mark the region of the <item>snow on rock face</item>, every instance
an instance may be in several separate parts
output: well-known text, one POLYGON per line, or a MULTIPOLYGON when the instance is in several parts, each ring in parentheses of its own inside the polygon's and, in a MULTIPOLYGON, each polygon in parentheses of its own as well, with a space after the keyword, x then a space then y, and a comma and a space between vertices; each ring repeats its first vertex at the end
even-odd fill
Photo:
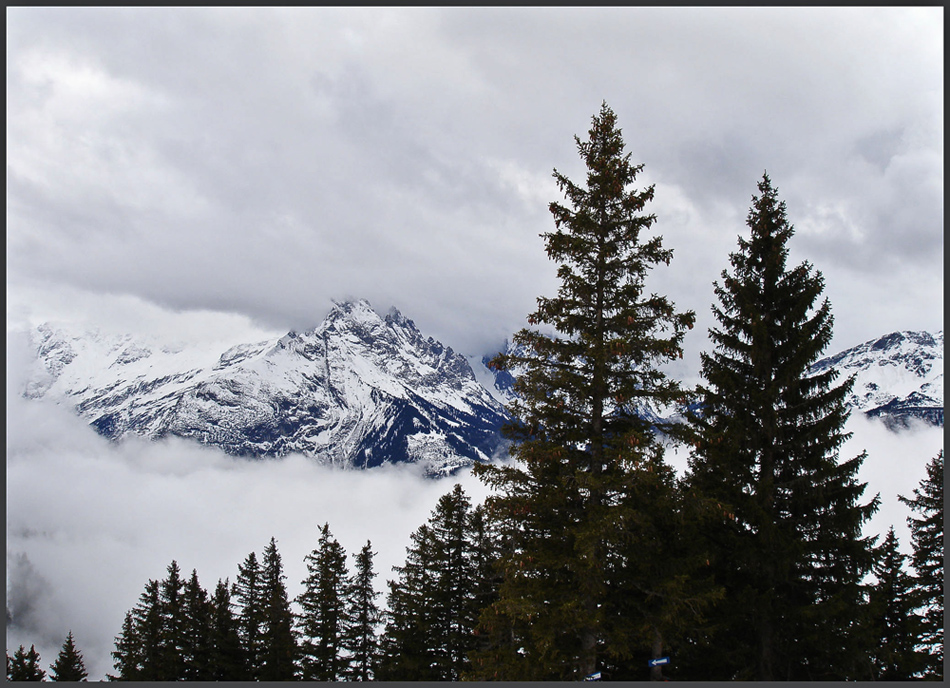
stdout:
POLYGON ((394 309, 383 318, 364 300, 337 303, 321 325, 305 333, 290 332, 274 341, 235 344, 223 352, 135 340, 132 336, 102 337, 95 333, 72 333, 44 324, 31 333, 40 364, 24 395, 36 398, 46 396, 70 402, 101 434, 117 440, 131 433, 153 438, 173 435, 215 445, 234 455, 260 457, 299 452, 341 466, 370 467, 393 462, 422 463, 431 475, 441 475, 486 459, 503 447, 498 428, 509 418, 501 405, 479 384, 465 358, 419 332, 414 323, 394 309))
POLYGON ((889 428, 896 430, 907 426, 911 419, 918 419, 933 425, 942 426, 944 418, 943 375, 943 331, 934 333, 905 331, 888 334, 816 362, 811 369, 813 375, 832 367, 839 371, 842 379, 854 375, 855 383, 848 404, 853 410, 862 412, 871 417, 880 417, 889 428))
MULTIPOLYGON (((943 332, 893 332, 816 362, 808 373, 814 375, 833 367, 840 372, 836 385, 855 374, 855 383, 847 404, 855 412, 862 412, 871 417, 880 417, 891 430, 905 428, 913 418, 937 426, 942 426, 944 413, 943 382, 943 332)), ((511 386, 519 371, 499 371, 488 368, 489 356, 485 356, 479 365, 481 382, 503 403, 510 404, 516 396, 511 386)), ((679 409, 659 409, 646 404, 637 409, 638 414, 649 420, 679 421, 683 419, 679 409)), ((524 354, 506 343, 505 353, 524 354)))

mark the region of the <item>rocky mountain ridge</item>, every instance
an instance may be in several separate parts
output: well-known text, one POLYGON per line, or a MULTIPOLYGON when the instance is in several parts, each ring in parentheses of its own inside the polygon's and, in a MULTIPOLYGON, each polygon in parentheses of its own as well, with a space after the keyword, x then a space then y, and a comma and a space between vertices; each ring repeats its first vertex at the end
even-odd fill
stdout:
POLYGON ((272 457, 299 452, 324 462, 347 467, 372 467, 387 463, 421 463, 431 475, 445 474, 476 461, 486 461, 503 446, 498 431, 508 417, 502 406, 477 382, 466 358, 419 332, 413 322, 394 309, 380 317, 365 300, 336 303, 322 324, 304 333, 290 332, 276 340, 236 345, 223 352, 197 349, 155 348, 132 337, 67 332, 48 325, 37 327, 32 336, 42 368, 26 388, 26 397, 49 397, 74 404, 76 411, 104 435, 117 440, 131 433, 156 439, 172 435, 218 446, 234 456, 272 457))
POLYGON ((943 373, 943 332, 901 331, 882 336, 818 361, 811 368, 812 373, 818 373, 830 367, 836 368, 840 374, 839 381, 854 374, 855 384, 847 403, 853 409, 873 418, 880 418, 890 429, 897 430, 906 427, 915 420, 943 427, 944 419, 943 373))
MULTIPOLYGON (((238 456, 273 457, 299 452, 323 463, 362 469, 390 463, 419 463, 429 475, 443 475, 505 452, 499 430, 510 419, 504 405, 512 400, 512 373, 488 369, 489 356, 467 358, 418 331, 414 323, 394 308, 382 317, 364 300, 336 303, 321 325, 305 332, 219 348, 170 344, 131 335, 106 335, 44 324, 30 334, 38 360, 23 396, 67 402, 102 435, 118 440, 132 433, 155 439, 170 436, 189 438, 238 456)), ((816 362, 812 374, 833 366, 841 372, 840 381, 853 374, 856 380, 848 405, 898 431, 916 421, 943 426, 943 333, 894 332, 816 362)), ((683 419, 677 411, 650 408, 640 409, 646 417, 669 420, 683 419)))

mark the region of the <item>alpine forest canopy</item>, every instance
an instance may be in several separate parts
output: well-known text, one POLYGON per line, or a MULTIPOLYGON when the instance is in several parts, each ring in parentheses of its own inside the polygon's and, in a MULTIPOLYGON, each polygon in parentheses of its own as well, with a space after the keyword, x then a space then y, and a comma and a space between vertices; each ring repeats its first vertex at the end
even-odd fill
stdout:
MULTIPOLYGON (((685 401, 681 387, 659 370, 663 363, 682 356, 681 341, 696 319, 694 312, 678 312, 668 298, 646 291, 646 279, 655 265, 668 265, 673 256, 660 235, 650 233, 657 217, 645 211, 655 189, 632 187, 644 165, 632 165, 613 111, 604 103, 592 122, 587 141, 574 137, 587 170, 586 184, 579 185, 555 170, 554 176, 568 203, 550 203, 556 231, 543 234, 549 258, 558 263, 559 290, 555 297, 540 297, 527 322, 555 330, 555 335, 524 328, 512 338, 519 354, 499 355, 491 364, 518 372, 514 388, 519 398, 510 409, 517 420, 506 428, 515 465, 478 465, 474 471, 499 493, 488 498, 488 509, 505 540, 499 598, 484 618, 500 638, 483 679, 564 680, 585 678, 609 662, 626 661, 635 647, 664 649, 659 627, 644 637, 642 619, 615 617, 618 588, 660 554, 657 543, 642 537, 663 504, 673 503, 676 484, 654 431, 637 411, 646 403, 666 404, 685 401)), ((639 594, 649 598, 657 590, 641 590, 639 594)), ((666 581, 651 582, 658 590, 666 581)))
MULTIPOLYGON (((304 561, 307 574, 291 595, 275 539, 237 564, 235 580, 220 579, 209 595, 194 569, 186 576, 173 559, 162 579, 148 579, 115 638, 112 681, 272 681, 627 680, 943 680, 943 451, 932 459, 920 487, 899 501, 908 507, 913 556, 902 555, 893 527, 880 544, 862 530, 880 503, 857 478, 866 454, 841 457, 853 379, 838 380, 837 370, 809 371, 831 341, 833 320, 821 273, 808 263, 787 265, 793 228, 768 174, 762 177, 728 268, 713 285, 715 326, 708 331, 712 350, 701 355, 703 384, 689 391, 665 374, 665 365, 682 356, 683 339, 696 317, 646 286, 652 272, 673 259, 648 208, 655 187, 636 188, 643 165, 633 165, 613 111, 603 103, 585 139, 574 137, 587 174, 583 185, 553 171, 564 201, 549 204, 555 228, 542 236, 561 283, 556 295, 541 298, 509 349, 490 363, 515 377, 509 460, 475 465, 473 472, 492 490, 483 503, 474 504, 457 483, 410 536, 403 565, 394 565, 381 603, 371 541, 350 558, 325 522, 304 561), (663 453, 674 442, 688 448, 690 468, 679 478, 663 453), (660 422, 654 410, 677 409, 685 422, 660 422)), ((7 679, 41 681, 47 677, 36 648, 22 646, 7 658, 7 679)), ((86 667, 70 631, 48 678, 85 681, 86 667)))

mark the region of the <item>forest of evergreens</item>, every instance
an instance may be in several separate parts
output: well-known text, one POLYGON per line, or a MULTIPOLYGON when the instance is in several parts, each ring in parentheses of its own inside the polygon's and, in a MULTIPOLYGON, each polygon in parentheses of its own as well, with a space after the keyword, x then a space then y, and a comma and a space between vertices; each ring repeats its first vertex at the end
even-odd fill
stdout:
MULTIPOLYGON (((395 568, 385 601, 376 598, 371 542, 347 564, 347 555, 325 524, 315 549, 305 557, 308 573, 298 597, 290 599, 275 539, 240 563, 235 581, 219 580, 212 594, 171 562, 163 580, 150 580, 116 636, 113 678, 120 680, 653 680, 871 680, 943 677, 943 452, 932 458, 918 490, 902 499, 911 509, 912 557, 902 555, 894 532, 868 537, 862 529, 880 503, 856 477, 866 455, 840 457, 852 380, 838 380, 836 371, 807 375, 832 339, 833 318, 821 274, 811 264, 787 265, 793 229, 769 176, 763 174, 729 268, 713 286, 716 326, 708 332, 712 350, 702 355, 702 385, 690 391, 662 372, 665 364, 682 356, 682 340, 696 316, 646 288, 649 272, 673 259, 647 210, 655 188, 632 189, 643 165, 631 165, 614 113, 604 104, 585 139, 575 139, 588 176, 581 185, 554 171, 567 204, 551 203, 555 230, 544 235, 548 256, 558 264, 559 291, 543 298, 514 339, 516 354, 498 355, 493 366, 517 372, 510 427, 512 462, 476 465, 475 474, 493 489, 484 504, 474 506, 458 484, 440 499, 427 522, 414 531, 404 565, 395 568), (690 450, 689 470, 679 479, 663 455, 666 441, 680 442, 690 450), (687 423, 649 422, 641 411, 647 405, 676 405, 685 411, 687 423)), ((43 679, 37 655, 21 647, 8 663, 9 678, 43 679)), ((54 673, 63 676, 83 665, 69 635, 54 673)))

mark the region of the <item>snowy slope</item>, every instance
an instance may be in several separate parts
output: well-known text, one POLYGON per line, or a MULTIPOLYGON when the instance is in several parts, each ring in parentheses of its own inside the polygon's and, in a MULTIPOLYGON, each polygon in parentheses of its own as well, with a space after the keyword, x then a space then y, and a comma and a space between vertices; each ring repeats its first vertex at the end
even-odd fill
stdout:
MULTIPOLYGON (((838 384, 854 374, 856 383, 847 402, 853 412, 861 412, 872 418, 880 417, 891 430, 899 430, 915 419, 937 426, 943 426, 944 405, 943 388, 943 331, 935 333, 921 332, 894 332, 818 361, 809 370, 812 375, 833 367, 839 371, 838 384)), ((490 356, 482 359, 481 378, 496 398, 508 403, 514 396, 511 386, 513 378, 507 371, 492 371, 487 365, 490 356)), ((682 414, 676 409, 659 409, 645 406, 638 412, 649 419, 682 420, 682 414)))
POLYGON ((381 317, 363 300, 336 304, 322 324, 306 333, 291 332, 270 342, 238 343, 226 350, 166 345, 129 335, 104 336, 97 332, 73 332, 47 324, 32 332, 39 364, 24 394, 32 398, 46 397, 69 403, 102 434, 117 440, 131 433, 153 438, 171 435, 219 446, 233 455, 263 457, 298 452, 341 466, 370 467, 385 463, 422 462, 429 473, 444 474, 477 461, 486 461, 502 444, 497 430, 508 417, 500 404, 479 384, 465 358, 419 332, 413 322, 394 310, 381 317))
POLYGON ((944 413, 943 379, 943 331, 934 333, 905 331, 891 333, 819 361, 810 370, 815 374, 832 366, 840 372, 840 381, 854 374, 855 382, 848 404, 855 411, 860 411, 871 417, 880 417, 892 430, 904 427, 914 418, 933 425, 942 426, 944 413))

